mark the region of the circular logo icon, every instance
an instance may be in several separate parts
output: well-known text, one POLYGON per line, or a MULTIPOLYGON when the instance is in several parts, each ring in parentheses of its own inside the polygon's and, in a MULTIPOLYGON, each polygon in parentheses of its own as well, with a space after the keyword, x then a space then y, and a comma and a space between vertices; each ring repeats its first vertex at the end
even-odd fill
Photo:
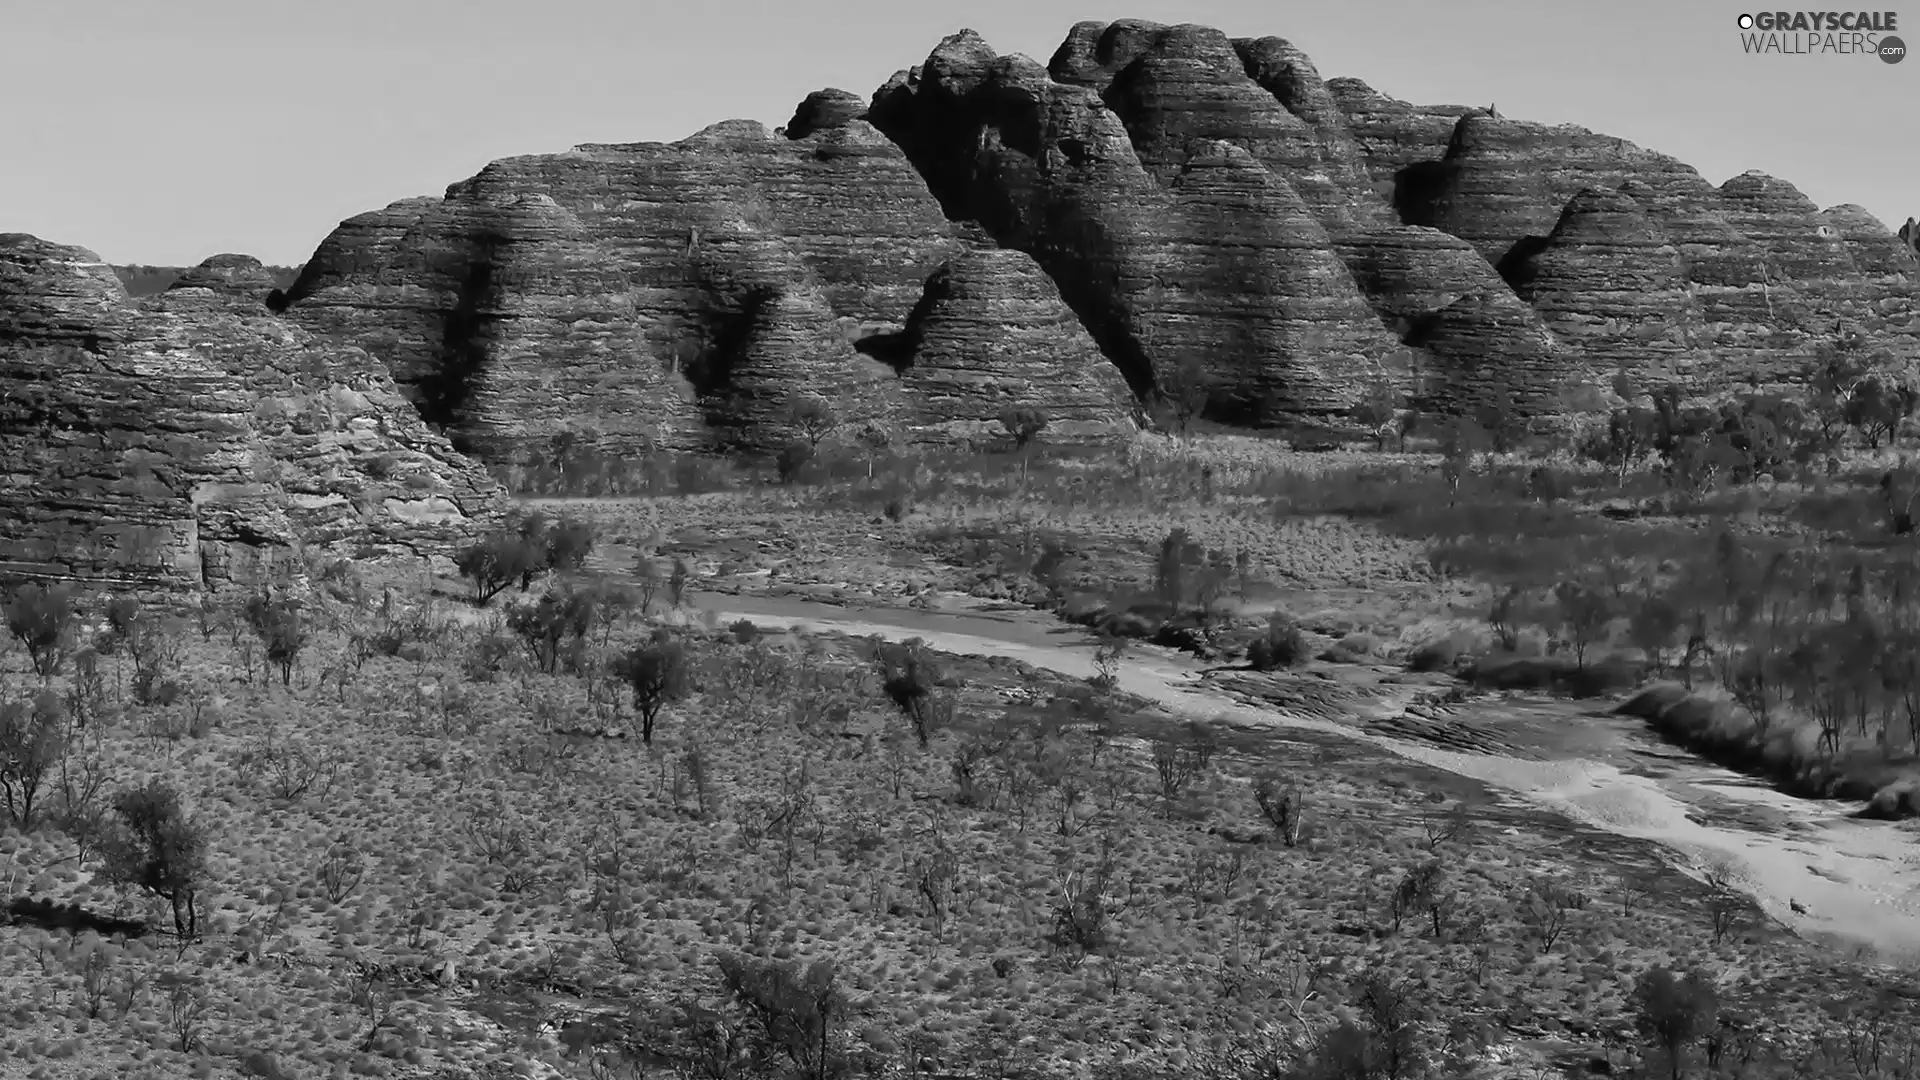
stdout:
POLYGON ((1892 36, 1880 38, 1879 49, 1879 55, 1883 62, 1890 64, 1897 63, 1904 59, 1907 51, 1902 40, 1898 37, 1892 36))
POLYGON ((1754 24, 1754 19, 1752 15, 1748 14, 1742 14, 1738 16, 1737 22, 1740 29, 1745 30, 1751 29, 1754 24))

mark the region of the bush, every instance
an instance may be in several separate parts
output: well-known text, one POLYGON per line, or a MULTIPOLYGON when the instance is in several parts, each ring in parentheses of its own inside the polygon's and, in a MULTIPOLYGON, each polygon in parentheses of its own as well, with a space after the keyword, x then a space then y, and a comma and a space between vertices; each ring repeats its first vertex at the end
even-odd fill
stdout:
POLYGON ((1477 659, 1461 670, 1461 677, 1483 689, 1564 693, 1577 698, 1595 697, 1631 688, 1639 679, 1639 665, 1618 657, 1609 657, 1583 667, 1576 658, 1565 656, 1533 656, 1502 653, 1477 659))
POLYGON ((1310 652, 1307 639, 1298 626, 1286 615, 1276 612, 1271 615, 1264 635, 1251 643, 1247 650, 1248 663, 1256 670, 1268 670, 1297 667, 1307 662, 1310 652))
POLYGON ((1427 643, 1415 649, 1408 658, 1407 666, 1410 671, 1424 673, 1450 671, 1459 660, 1460 651, 1456 642, 1448 638, 1427 643))

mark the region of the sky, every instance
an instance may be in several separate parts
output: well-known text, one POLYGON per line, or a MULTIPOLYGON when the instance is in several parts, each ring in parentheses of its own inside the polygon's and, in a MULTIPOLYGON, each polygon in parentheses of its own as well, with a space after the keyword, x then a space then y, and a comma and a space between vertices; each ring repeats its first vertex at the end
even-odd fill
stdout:
MULTIPOLYGON (((94 249, 109 262, 188 266, 215 252, 246 252, 273 264, 299 264, 339 220, 402 198, 438 193, 499 157, 559 151, 583 142, 673 141, 729 117, 783 124, 806 93, 829 85, 868 95, 894 72, 920 62, 945 34, 970 26, 1001 52, 1023 52, 1044 63, 1075 21, 1135 18, 1214 25, 1234 36, 1282 36, 1305 50, 1325 77, 1357 76, 1381 91, 1416 103, 1496 104, 1506 118, 1577 124, 1681 158, 1714 183, 1753 168, 1790 181, 1822 207, 1857 202, 1892 227, 1920 211, 1920 144, 1912 136, 1912 108, 1920 99, 1920 59, 1889 65, 1870 55, 1747 55, 1739 42, 1743 0, 1326 0, 1322 2, 986 0, 950 4, 897 0, 303 0, 0 0, 0 228, 94 249)), ((1897 29, 1920 45, 1920 6, 1897 29)))

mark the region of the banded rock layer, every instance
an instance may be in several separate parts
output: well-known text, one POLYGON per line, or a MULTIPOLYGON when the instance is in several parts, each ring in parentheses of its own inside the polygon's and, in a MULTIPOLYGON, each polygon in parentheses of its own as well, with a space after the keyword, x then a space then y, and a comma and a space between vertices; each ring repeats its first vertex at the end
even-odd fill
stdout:
POLYGON ((204 286, 182 281, 162 297, 136 303, 96 254, 21 234, 0 235, 0 506, 0 573, 53 577, 114 578, 136 586, 166 589, 259 578, 297 548, 330 550, 344 556, 446 555, 504 509, 498 485, 420 421, 380 363, 361 350, 317 339, 265 313, 249 286, 248 313, 222 292, 238 278, 259 286, 251 266, 224 256, 202 267, 204 286))
POLYGON ((1210 414, 1227 422, 1269 426, 1344 411, 1383 376, 1441 409, 1504 393, 1525 411, 1558 413, 1621 370, 1698 395, 1741 381, 1783 381, 1829 337, 1862 333, 1884 357, 1920 360, 1920 272, 1911 225, 1897 235, 1853 206, 1820 211, 1784 181, 1749 173, 1716 187, 1676 159, 1582 128, 1504 119, 1491 107, 1410 105, 1352 79, 1324 79, 1300 49, 1278 37, 1234 39, 1206 27, 1131 21, 1076 24, 1045 66, 959 31, 865 100, 838 88, 809 94, 780 133, 732 120, 674 144, 595 145, 496 162, 437 199, 410 199, 341 224, 283 300, 292 320, 385 360, 428 418, 486 457, 510 457, 564 430, 607 446, 770 447, 788 438, 781 411, 795 393, 822 393, 848 417, 900 420, 915 439, 941 440, 979 429, 1006 403, 1057 411, 1074 439, 1123 430, 1171 368, 1194 360, 1214 383, 1210 414), (1088 346, 1113 367, 1128 393, 1087 365, 1088 346))

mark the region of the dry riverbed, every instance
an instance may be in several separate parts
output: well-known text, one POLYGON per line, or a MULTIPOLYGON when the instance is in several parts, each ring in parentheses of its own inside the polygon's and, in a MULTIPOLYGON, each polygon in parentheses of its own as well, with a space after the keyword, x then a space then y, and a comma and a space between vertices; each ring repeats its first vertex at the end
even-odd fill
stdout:
MULTIPOLYGON (((1612 834, 1657 843, 1673 865, 1699 879, 1713 873, 1752 896, 1766 913, 1803 936, 1847 948, 1869 947, 1886 960, 1920 953, 1920 850, 1908 826, 1852 819, 1855 804, 1798 799, 1654 742, 1637 721, 1609 716, 1591 704, 1496 696, 1449 707, 1420 704, 1434 681, 1371 667, 1336 680, 1323 673, 1276 677, 1207 669, 1197 660, 1168 650, 1136 646, 1119 676, 1119 689, 1158 703, 1175 714, 1204 717, 1231 726, 1274 726, 1333 734, 1370 743, 1401 757, 1461 776, 1612 834)), ((841 604, 805 598, 703 593, 695 605, 723 621, 747 618, 758 625, 899 639, 918 636, 939 651, 1011 658, 1078 679, 1093 675, 1094 638, 1085 631, 1031 611, 926 610, 841 604)))

